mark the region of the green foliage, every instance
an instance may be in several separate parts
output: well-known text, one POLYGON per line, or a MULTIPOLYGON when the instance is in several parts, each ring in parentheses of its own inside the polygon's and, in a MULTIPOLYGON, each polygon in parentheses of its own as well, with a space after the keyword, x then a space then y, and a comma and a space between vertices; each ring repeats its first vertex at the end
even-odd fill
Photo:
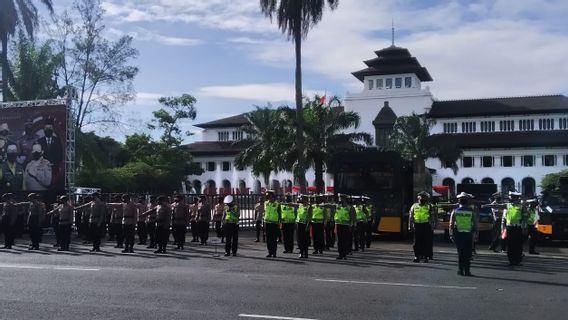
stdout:
POLYGON ((182 121, 187 120, 194 120, 196 116, 196 111, 194 106, 197 100, 192 96, 188 94, 184 94, 179 97, 163 97, 159 99, 159 103, 163 105, 166 109, 162 108, 153 112, 154 118, 150 124, 148 124, 149 129, 154 130, 158 128, 164 131, 162 132, 161 141, 168 146, 179 146, 183 140, 184 136, 188 136, 192 135, 189 131, 183 132, 180 126, 182 121))
POLYGON ((568 169, 567 169, 560 171, 560 172, 547 174, 541 179, 540 186, 542 190, 554 190, 557 185, 558 179, 561 177, 568 177, 568 169))
POLYGON ((77 160, 80 165, 82 171, 86 171, 92 174, 96 174, 99 170, 119 167, 125 165, 132 157, 127 149, 119 142, 109 137, 101 137, 92 132, 82 133, 84 132, 78 132, 76 139, 77 153, 77 160))

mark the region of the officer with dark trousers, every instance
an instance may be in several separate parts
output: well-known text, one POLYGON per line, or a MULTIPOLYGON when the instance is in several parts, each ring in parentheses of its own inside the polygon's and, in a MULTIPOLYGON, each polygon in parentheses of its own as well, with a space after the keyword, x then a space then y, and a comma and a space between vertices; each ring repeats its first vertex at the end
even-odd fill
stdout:
POLYGON ((268 190, 266 196, 266 200, 264 203, 264 221, 266 236, 266 244, 268 252, 266 258, 276 257, 277 245, 278 241, 279 225, 281 213, 281 207, 279 202, 275 200, 275 195, 273 190, 268 190))
POLYGON ((225 256, 231 256, 229 255, 235 256, 237 255, 238 245, 239 221, 240 217, 240 213, 232 195, 227 195, 224 199, 225 208, 223 218, 223 227, 226 239, 225 246, 225 256))
POLYGON ((325 206, 323 203, 323 197, 317 196, 316 200, 316 204, 312 208, 312 233, 314 248, 313 254, 323 254, 323 252, 325 245, 324 224, 325 226, 325 206))
POLYGON ((526 210, 527 210, 527 224, 528 234, 529 250, 529 254, 537 255, 540 253, 536 251, 536 246, 538 242, 539 238, 539 233, 536 226, 538 221, 538 199, 531 199, 526 201, 528 206, 526 210))
POLYGON ((367 224, 365 232, 365 242, 366 248, 370 248, 372 240, 373 229, 375 213, 374 211, 374 207, 372 203, 370 198, 364 195, 363 199, 365 208, 366 208, 367 220, 366 222, 367 224))
POLYGON ((14 195, 11 193, 7 193, 2 196, 3 207, 2 205, 2 225, 4 233, 5 238, 4 249, 12 249, 12 247, 15 243, 16 223, 18 216, 18 209, 16 204, 14 200, 14 195))
POLYGON ((492 235, 491 233, 492 240, 489 249, 495 252, 502 252, 506 250, 505 240, 501 238, 502 230, 502 222, 504 206, 502 196, 500 192, 497 192, 492 195, 493 201, 488 205, 484 205, 481 207, 491 207, 493 218, 492 235))
POLYGON ((262 196, 260 196, 257 201, 257 202, 254 207, 255 219, 255 226, 256 238, 255 242, 260 242, 260 235, 262 231, 262 239, 264 243, 266 240, 265 230, 263 222, 264 218, 264 200, 262 196))
POLYGON ((146 198, 142 196, 138 198, 137 209, 137 224, 136 229, 139 240, 138 244, 141 245, 146 245, 147 243, 147 234, 146 221, 146 217, 139 214, 145 212, 147 207, 146 198))
POLYGON ((91 208, 90 223, 91 240, 93 245, 91 252, 99 252, 102 250, 100 248, 101 238, 106 219, 106 205, 100 198, 100 194, 95 192, 92 196, 93 200, 90 205, 91 208))
POLYGON ((423 191, 418 194, 417 198, 418 202, 412 205, 409 214, 409 231, 414 232, 414 241, 413 248, 415 256, 413 262, 418 263, 423 259, 427 264, 428 259, 432 252, 432 231, 430 222, 431 218, 431 207, 428 202, 430 197, 428 193, 423 191))
POLYGON ((284 254, 289 253, 293 253, 294 245, 294 230, 295 226, 296 214, 295 209, 296 205, 292 203, 292 197, 289 195, 287 195, 284 203, 280 205, 281 211, 281 215, 282 231, 284 246, 284 254))
POLYGON ((124 248, 124 237, 122 221, 123 217, 123 203, 108 203, 108 207, 111 212, 111 220, 113 232, 116 240, 116 244, 115 248, 124 248))
POLYGON ((210 223, 212 219, 211 216, 211 207, 208 202, 206 196, 202 195, 199 197, 199 201, 197 211, 197 222, 199 233, 200 245, 206 245, 209 237, 209 233, 210 223))
POLYGON ((61 196, 59 199, 60 206, 56 209, 59 215, 59 229, 61 233, 61 245, 58 251, 69 251, 73 221, 74 211, 69 199, 67 196, 61 196))
POLYGON ((138 209, 137 204, 134 203, 129 195, 126 194, 122 196, 123 206, 123 216, 122 225, 124 236, 124 242, 125 248, 121 251, 124 253, 134 253, 133 248, 135 240, 135 230, 137 221, 138 209))
POLYGON ((335 246, 336 236, 334 231, 335 229, 334 221, 335 207, 336 207, 333 201, 333 196, 327 195, 325 198, 325 218, 326 222, 325 227, 325 250, 329 250, 335 246))
POLYGON ((156 213, 155 209, 157 205, 156 196, 151 196, 145 212, 148 212, 147 216, 143 213, 142 215, 146 217, 146 224, 147 232, 149 236, 150 244, 146 247, 149 249, 153 249, 157 248, 157 242, 156 219, 156 213))
POLYGON ((523 227, 526 223, 525 214, 525 210, 520 201, 521 193, 512 191, 509 192, 510 202, 506 206, 502 224, 502 228, 506 228, 506 236, 508 248, 507 253, 510 266, 516 266, 521 264, 523 253, 523 227))
POLYGON ((470 270, 470 266, 472 254, 472 246, 477 233, 477 225, 473 209, 469 203, 473 196, 462 191, 457 197, 459 203, 459 207, 453 210, 450 216, 450 224, 449 228, 451 237, 456 245, 458 253, 458 275, 465 276, 472 276, 470 270))
POLYGON ((338 252, 337 260, 346 260, 346 256, 348 255, 350 247, 350 240, 352 236, 350 229, 354 221, 354 213, 352 207, 348 204, 346 195, 339 195, 339 200, 335 210, 334 219, 336 229, 338 252))
POLYGON ((297 239, 298 245, 300 252, 299 258, 308 259, 309 227, 311 220, 312 211, 307 196, 301 196, 297 199, 300 203, 297 208, 296 222, 297 230, 297 239))
POLYGON ((174 204, 172 205, 173 215, 173 220, 172 231, 174 239, 174 245, 176 245, 176 250, 183 250, 184 248, 186 235, 190 212, 189 211, 189 206, 186 205, 184 196, 180 195, 176 195, 174 199, 174 204))
POLYGON ((39 245, 41 241, 42 233, 42 226, 45 218, 46 210, 45 205, 41 201, 41 196, 35 193, 31 193, 27 196, 30 201, 28 207, 28 214, 27 221, 29 228, 31 243, 28 250, 39 250, 39 245))
POLYGON ((363 203, 363 200, 360 196, 355 198, 356 203, 354 206, 356 223, 355 227, 354 238, 354 251, 358 251, 360 248, 364 253, 365 248, 365 244, 366 240, 365 237, 367 225, 367 215, 366 208, 363 203))
POLYGON ((171 210, 167 197, 163 196, 159 196, 157 201, 158 205, 155 210, 156 212, 156 229, 158 245, 158 249, 153 253, 162 254, 168 253, 166 249, 169 239, 171 220, 172 215, 171 210))

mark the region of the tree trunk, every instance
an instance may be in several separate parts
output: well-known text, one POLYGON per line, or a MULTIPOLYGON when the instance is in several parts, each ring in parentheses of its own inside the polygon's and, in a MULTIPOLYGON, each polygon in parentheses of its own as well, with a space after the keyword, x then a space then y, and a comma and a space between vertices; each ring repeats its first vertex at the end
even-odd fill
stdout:
POLYGON ((315 177, 315 183, 316 189, 318 194, 323 194, 325 185, 324 187, 323 173, 324 175, 323 168, 323 160, 319 159, 315 159, 314 163, 315 177))
POLYGON ((297 134, 296 141, 297 152, 298 154, 297 177, 301 193, 306 195, 306 180, 305 175, 306 167, 304 153, 304 139, 303 132, 304 124, 302 99, 303 101, 302 92, 302 84, 301 61, 301 46, 302 42, 301 25, 301 20, 298 14, 298 22, 295 26, 294 35, 296 63, 295 78, 295 89, 296 111, 297 134))
POLYGON ((1 59, 2 73, 2 94, 3 100, 4 102, 8 101, 8 67, 9 69, 8 62, 7 48, 8 46, 8 38, 7 34, 2 34, 1 36, 0 34, 2 49, 2 53, 0 59, 1 59))

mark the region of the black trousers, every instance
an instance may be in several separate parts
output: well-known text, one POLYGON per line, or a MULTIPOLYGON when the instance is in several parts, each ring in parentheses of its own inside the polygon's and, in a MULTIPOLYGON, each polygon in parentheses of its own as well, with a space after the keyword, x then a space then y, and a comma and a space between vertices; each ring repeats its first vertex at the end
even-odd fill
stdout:
POLYGON ((216 236, 223 239, 224 237, 222 222, 220 221, 215 221, 215 226, 216 236))
POLYGON ((372 221, 367 221, 367 224, 365 232, 365 243, 367 248, 371 248, 370 247, 372 241, 373 225, 372 221))
POLYGON ((125 245, 128 247, 132 248, 134 244, 135 240, 135 225, 123 225, 124 241, 125 245))
POLYGON ((137 223, 137 234, 139 239, 139 243, 142 245, 145 245, 147 241, 147 236, 146 223, 142 221, 137 223))
POLYGON ((428 223, 415 223, 414 238, 413 250, 414 250, 415 257, 420 258, 429 258, 433 250, 432 245, 432 234, 431 225, 428 223))
POLYGON ((192 239, 195 241, 197 241, 199 236, 198 228, 197 226, 197 222, 193 221, 190 223, 191 229, 192 239))
POLYGON ((529 252, 535 252, 536 246, 538 242, 539 238, 539 233, 535 226, 533 225, 529 225, 528 228, 528 238, 529 248, 529 252))
POLYGON ((297 238, 298 246, 300 250, 300 254, 306 257, 308 256, 309 231, 308 225, 303 223, 298 223, 297 226, 297 238))
POLYGON ((358 222, 357 221, 356 227, 355 234, 354 232, 355 250, 360 249, 364 252, 366 240, 366 232, 367 226, 366 222, 362 221, 358 222))
POLYGON ((314 250, 319 252, 323 252, 325 246, 324 229, 324 224, 322 223, 313 223, 312 226, 312 233, 314 244, 314 250))
POLYGON ((166 248, 169 240, 169 235, 170 233, 169 226, 158 226, 157 225, 156 230, 158 245, 159 250, 166 252, 166 248))
POLYGON ((209 234, 209 222, 207 221, 200 221, 196 223, 198 224, 197 225, 199 233, 200 243, 202 244, 206 244, 208 240, 209 234))
POLYGON ((226 238, 225 247, 225 252, 228 254, 232 253, 235 254, 237 253, 238 245, 238 240, 239 228, 238 224, 234 223, 225 223, 223 226, 224 233, 226 238))
POLYGON ((472 254, 473 236, 471 232, 458 232, 454 232, 455 236, 455 241, 458 253, 458 262, 459 270, 468 272, 469 271, 472 254))
POLYGON ((93 249, 100 249, 101 237, 102 233, 101 226, 95 223, 91 223, 90 226, 90 237, 93 245, 93 249))
POLYGON ((174 240, 174 244, 176 244, 179 248, 184 246, 185 244, 185 240, 186 236, 187 228, 185 224, 181 225, 173 225, 172 228, 172 232, 174 240))
POLYGON ((325 247, 328 251, 330 247, 332 249, 335 245, 335 235, 334 228, 335 230, 335 225, 333 221, 327 221, 325 227, 325 247))
POLYGON ((55 236, 56 244, 57 246, 61 245, 61 234, 60 227, 57 223, 57 225, 53 225, 53 228, 55 236))
POLYGON ((507 240, 508 248, 507 253, 508 259, 511 265, 515 265, 520 264, 522 260, 523 248, 523 243, 522 228, 514 226, 507 226, 507 240))
POLYGON ((117 246, 119 247, 123 246, 124 242, 124 235, 122 223, 113 223, 113 229, 115 236, 117 246))
POLYGON ((146 224, 146 228, 150 239, 150 245, 151 247, 155 247, 157 244, 157 235, 156 226, 155 222, 151 222, 146 224))
POLYGON ((69 250, 69 248, 71 237, 71 233, 72 227, 69 223, 64 225, 59 225, 59 229, 61 234, 61 241, 60 245, 61 249, 65 250, 69 250))
POLYGON ((6 222, 3 222, 2 225, 4 234, 5 242, 5 244, 4 242, 5 247, 10 248, 14 245, 15 235, 15 227, 6 222))
POLYGON ((265 236, 263 222, 261 221, 256 221, 255 226, 256 236, 256 240, 260 241, 260 236, 262 230, 262 235, 263 241, 265 240, 265 236))
POLYGON ((491 250, 496 250, 500 249, 505 252, 506 248, 506 247, 504 239, 501 238, 502 228, 502 219, 498 219, 494 222, 492 230, 492 241, 490 247, 491 250))
POLYGON ((41 242, 42 234, 42 229, 38 222, 33 222, 35 223, 30 223, 29 228, 30 238, 31 242, 31 246, 34 248, 39 248, 39 243, 41 242))
POLYGON ((292 252, 293 252, 294 248, 294 235, 295 223, 283 223, 282 226, 283 239, 285 251, 292 252))
POLYGON ((337 239, 338 251, 339 257, 343 258, 344 257, 349 253, 351 235, 350 228, 348 225, 344 225, 336 224, 337 239))
POLYGON ((269 255, 276 255, 278 239, 279 229, 279 224, 277 223, 265 223, 266 235, 266 244, 268 251, 269 255))

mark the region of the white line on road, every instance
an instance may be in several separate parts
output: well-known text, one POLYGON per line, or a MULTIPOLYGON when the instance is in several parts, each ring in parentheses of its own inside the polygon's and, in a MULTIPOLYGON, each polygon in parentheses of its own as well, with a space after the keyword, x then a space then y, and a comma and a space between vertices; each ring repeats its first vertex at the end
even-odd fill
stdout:
POLYGON ((292 317, 272 316, 266 315, 246 314, 240 314, 238 315, 239 317, 248 318, 269 319, 291 320, 316 320, 318 319, 300 318, 292 317))
POLYGON ((476 290, 478 287, 470 287, 454 286, 434 285, 420 284, 406 283, 384 282, 357 281, 339 280, 331 279, 315 279, 315 281, 326 282, 342 283, 361 284, 379 285, 388 286, 412 287, 425 288, 451 289, 466 290, 476 290))
POLYGON ((54 266, 43 266, 23 265, 1 264, 0 263, 0 268, 17 269, 24 269, 45 270, 51 270, 72 271, 99 271, 101 270, 97 268, 77 267, 68 267, 64 266, 60 267, 54 266))

